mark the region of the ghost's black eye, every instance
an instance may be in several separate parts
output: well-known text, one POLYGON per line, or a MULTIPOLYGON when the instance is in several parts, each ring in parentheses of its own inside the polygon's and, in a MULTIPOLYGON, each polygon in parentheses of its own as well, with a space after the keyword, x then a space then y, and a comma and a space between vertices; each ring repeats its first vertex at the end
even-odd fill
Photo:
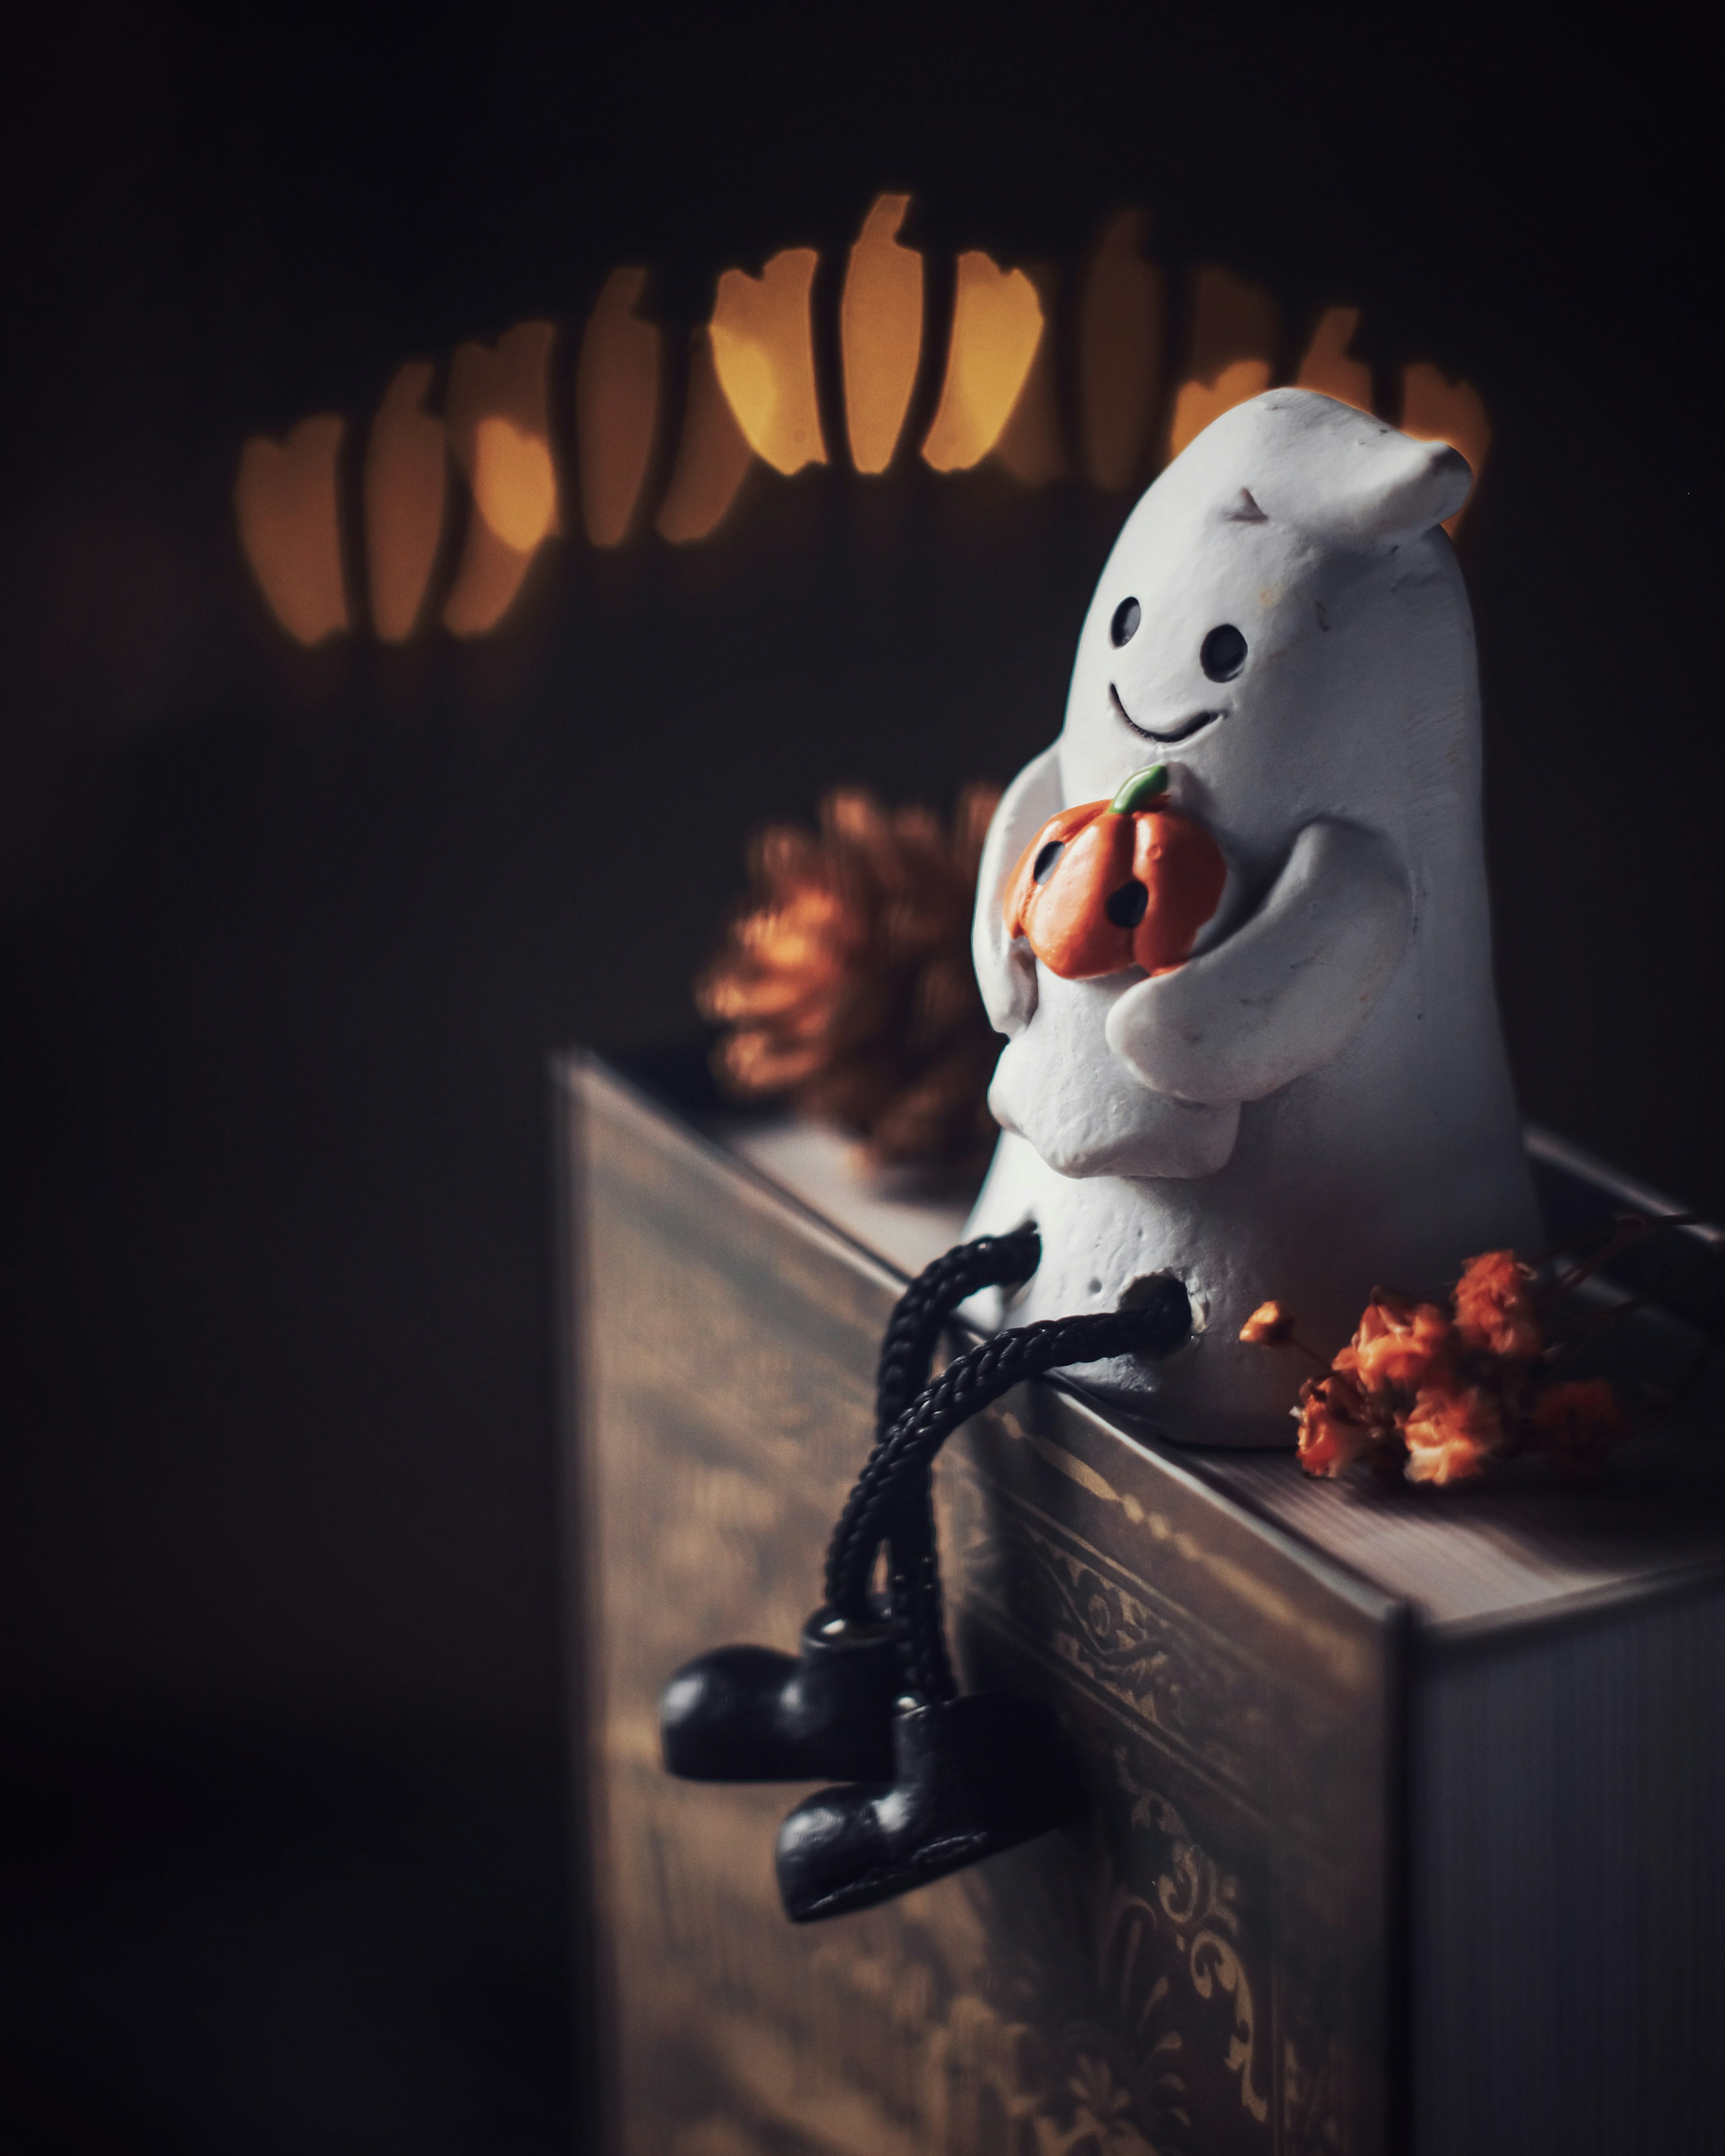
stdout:
POLYGON ((1240 674, 1247 655, 1247 642, 1242 633, 1233 624, 1223 624, 1213 629, 1204 638, 1199 654, 1201 668, 1209 679, 1217 681, 1230 680, 1240 674))
POLYGON ((1117 647, 1123 646, 1137 633, 1142 617, 1139 603, 1135 598, 1127 598, 1121 602, 1111 619, 1110 633, 1113 644, 1117 647))

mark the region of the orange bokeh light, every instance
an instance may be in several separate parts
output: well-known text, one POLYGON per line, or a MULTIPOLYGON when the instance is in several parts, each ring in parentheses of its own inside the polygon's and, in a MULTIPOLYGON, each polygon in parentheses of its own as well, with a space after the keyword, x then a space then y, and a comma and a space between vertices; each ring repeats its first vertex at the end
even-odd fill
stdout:
POLYGON ((1479 481, 1492 439, 1491 428, 1481 398, 1470 383, 1461 380, 1451 382, 1429 362, 1414 362, 1404 368, 1401 430, 1417 439, 1440 440, 1457 449, 1471 467, 1475 483, 1466 502, 1445 526, 1453 534, 1477 495, 1479 481))
MULTIPOLYGON (((1053 337, 1045 334, 1039 338, 1028 373, 990 455, 992 459, 1025 486, 1034 488, 1066 475, 1070 469, 1063 435, 1053 337)), ((1052 265, 1028 265, 1024 272, 1034 289, 1045 322, 1054 320, 1060 274, 1052 265)))
POLYGON ((405 641, 418 624, 443 530, 448 490, 448 440, 444 422, 422 408, 434 374, 429 362, 411 362, 397 370, 373 421, 367 446, 363 488, 372 619, 380 639, 390 642, 405 641))
POLYGON ((583 335, 575 384, 575 429, 583 515, 588 536, 597 547, 615 548, 629 536, 656 439, 661 372, 662 332, 635 313, 647 284, 648 271, 631 266, 613 271, 602 288, 583 335))
POLYGON ((999 440, 1029 374, 1044 330, 1043 308, 1031 280, 1021 270, 1003 270, 988 254, 974 250, 957 257, 955 305, 951 344, 940 403, 922 449, 923 458, 934 470, 947 472, 975 466, 999 440))
POLYGON ((580 511, 593 546, 619 547, 627 540, 658 435, 663 336, 657 326, 635 314, 648 281, 645 270, 612 270, 588 316, 576 370, 576 458, 580 472, 580 511))
POLYGON ((704 539, 715 531, 731 509, 753 459, 753 453, 720 385, 709 331, 696 331, 692 344, 683 429, 675 470, 655 525, 664 538, 679 545, 704 539))
POLYGON ((1271 367, 1266 360, 1246 359, 1229 363, 1207 379, 1189 380, 1182 385, 1178 395, 1170 438, 1169 459, 1178 455, 1212 421, 1233 407, 1258 395, 1271 385, 1271 367))
POLYGON ((883 473, 892 462, 914 388, 922 341, 923 263, 920 254, 899 244, 896 236, 909 208, 909 195, 884 193, 874 203, 850 254, 840 309, 840 333, 848 432, 853 462, 859 473, 883 473))
POLYGON ((280 442, 257 436, 244 444, 233 496, 242 548, 269 606, 287 634, 304 646, 313 647, 351 625, 341 542, 337 480, 338 460, 347 428, 340 416, 324 414, 304 418, 280 442))
POLYGON ((515 552, 530 556, 552 529, 557 506, 556 478, 548 445, 540 435, 522 430, 506 417, 493 413, 480 420, 475 433, 473 491, 477 511, 497 536, 515 552))
MULTIPOLYGON (((787 475, 827 460, 812 311, 817 253, 795 247, 770 256, 758 277, 732 269, 719 276, 711 321, 692 336, 680 419, 667 408, 665 331, 639 312, 650 272, 638 264, 614 270, 603 284, 583 333, 573 385, 574 451, 583 523, 594 546, 614 548, 640 536, 667 429, 675 450, 652 528, 676 545, 706 540, 732 516, 757 457, 787 475)), ((957 257, 952 320, 938 403, 920 454, 939 473, 991 464, 1029 488, 1066 475, 1071 456, 1093 486, 1122 493, 1147 477, 1165 333, 1163 271, 1144 256, 1148 213, 1127 208, 1105 224, 1070 297, 1051 264, 1005 268, 979 249, 957 257), (1057 358, 1069 352, 1060 319, 1070 327, 1073 410, 1066 414, 1057 358)), ((464 638, 490 633, 513 607, 544 544, 563 531, 562 483, 549 425, 550 374, 558 331, 544 321, 518 323, 492 346, 463 343, 452 357, 443 417, 433 408, 435 363, 410 361, 393 374, 364 441, 362 542, 370 623, 381 642, 401 643, 421 629, 442 577, 454 465, 465 483, 467 513, 455 520, 461 550, 440 609, 444 625, 464 638)), ((240 454, 233 498, 241 547, 268 606, 288 636, 311 648, 352 625, 341 485, 346 422, 324 413, 303 420, 282 439, 249 439, 240 454)), ((912 198, 884 192, 874 200, 850 254, 837 324, 846 429, 855 470, 880 474, 897 458, 925 358, 925 258, 899 239, 912 198)), ((1216 416, 1270 386, 1283 355, 1278 311, 1270 293, 1214 265, 1194 274, 1188 352, 1164 447, 1176 455, 1216 416)), ((1421 361, 1404 370, 1401 424, 1410 435, 1454 444, 1479 476, 1492 434, 1479 393, 1421 361)), ((1318 316, 1295 380, 1370 412, 1373 370, 1352 352, 1361 311, 1337 305, 1318 316)))
POLYGON ((762 459, 786 475, 828 459, 818 408, 810 319, 810 293, 819 255, 810 248, 786 249, 768 260, 759 280, 734 269, 721 275, 711 328, 712 357, 719 383, 745 438, 762 459))
POLYGON ((1147 213, 1136 208, 1121 213, 1105 228, 1086 275, 1079 312, 1077 385, 1081 444, 1084 473, 1092 484, 1109 491, 1125 491, 1141 476, 1147 449, 1163 335, 1163 280, 1160 268, 1143 259, 1141 250, 1150 224, 1147 213))
POLYGON ((1322 393, 1368 413, 1373 411, 1373 379, 1370 367, 1350 355, 1349 348, 1360 321, 1360 309, 1336 305, 1327 310, 1319 320, 1296 376, 1296 387, 1322 393))
POLYGON ((1279 332, 1278 312, 1270 294, 1219 268, 1209 267, 1199 271, 1194 290, 1194 327, 1186 377, 1177 395, 1170 434, 1168 457, 1177 456, 1214 418, 1269 388, 1279 332))
POLYGON ((512 327, 492 349, 475 342, 459 346, 452 362, 446 406, 450 449, 471 490, 474 506, 459 567, 443 611, 444 624, 456 635, 473 636, 492 629, 516 598, 542 542, 560 529, 557 480, 548 440, 548 369, 555 330, 547 321, 531 321, 512 327))

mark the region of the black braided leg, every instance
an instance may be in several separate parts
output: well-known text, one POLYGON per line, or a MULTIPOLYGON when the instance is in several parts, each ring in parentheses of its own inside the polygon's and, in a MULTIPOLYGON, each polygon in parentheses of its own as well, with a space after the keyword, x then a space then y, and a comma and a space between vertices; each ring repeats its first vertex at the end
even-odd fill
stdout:
MULTIPOLYGON (((979 1238, 950 1250, 926 1267, 898 1300, 884 1336, 876 1380, 876 1443, 863 1472, 876 1460, 895 1424, 926 1386, 942 1332, 958 1306, 982 1288, 1029 1278, 1040 1259, 1040 1241, 1033 1226, 1004 1235, 979 1238)), ((924 1569, 933 1537, 930 1486, 926 1479, 922 1485, 907 1484, 895 1527, 881 1537, 891 1540, 894 1553, 893 1610, 898 1614, 911 1578, 924 1569), (907 1555, 905 1578, 898 1578, 901 1544, 907 1555)), ((828 1565, 826 1606, 848 1625, 860 1627, 874 1622, 867 1573, 844 1602, 834 1599, 833 1572, 828 1565)))
POLYGON ((957 1691, 946 1644, 942 1594, 933 1508, 932 1464, 917 1473, 906 1472, 903 1491, 894 1493, 890 1537, 891 1607, 901 1630, 903 1668, 909 1691, 929 1702, 952 1699, 957 1691))
POLYGON ((1007 1235, 983 1237, 957 1246, 931 1263, 911 1284, 896 1305, 883 1339, 877 1371, 876 1397, 876 1442, 885 1440, 895 1423, 928 1383, 934 1355, 945 1326, 958 1306, 980 1289, 1029 1278, 1040 1261, 1040 1245, 1035 1229, 1028 1226, 1007 1235))
MULTIPOLYGON (((924 1494, 935 1454, 952 1432, 1019 1383, 1059 1368, 1133 1354, 1158 1357, 1172 1353, 1190 1333, 1190 1301, 1179 1281, 1162 1281, 1137 1308, 1090 1313, 1001 1332, 959 1358, 900 1417, 865 1465, 835 1527, 827 1558, 828 1601, 842 1613, 865 1594, 879 1543, 892 1532, 899 1506, 924 1494)), ((911 1658, 940 1686, 936 1697, 951 1697, 939 1614, 938 1577, 916 1586, 913 1573, 912 1609, 906 1610, 911 1658)))
MULTIPOLYGON (((927 1386, 942 1333, 957 1306, 981 1288, 1027 1279, 1040 1261, 1040 1243, 1034 1228, 1027 1227, 1006 1235, 980 1238, 952 1250, 927 1266, 900 1298, 884 1336, 877 1375, 876 1452, 901 1415, 927 1386)), ((950 1697, 954 1688, 943 1642, 931 1474, 904 1479, 886 1538, 891 1549, 890 1605, 906 1642, 934 1636, 942 1640, 937 1663, 907 1651, 906 1676, 912 1687, 932 1697, 950 1697)), ((848 1623, 865 1621, 869 1614, 867 1574, 859 1596, 847 1607, 829 1604, 848 1623)))

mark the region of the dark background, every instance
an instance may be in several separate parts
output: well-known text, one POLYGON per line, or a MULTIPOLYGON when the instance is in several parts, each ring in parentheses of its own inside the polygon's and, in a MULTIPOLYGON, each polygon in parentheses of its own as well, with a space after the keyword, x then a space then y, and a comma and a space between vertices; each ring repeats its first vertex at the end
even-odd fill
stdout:
POLYGON ((944 804, 966 778, 1007 776, 1058 726, 1073 632, 1122 507, 1072 484, 1029 497, 990 478, 754 476, 734 534, 704 550, 553 548, 509 630, 473 647, 292 649, 269 624, 236 557, 228 501, 239 443, 325 408, 364 418, 398 362, 539 314, 577 326, 610 266, 648 260, 667 323, 704 321, 717 270, 803 243, 838 260, 882 186, 915 192, 917 244, 1075 262, 1111 208, 1143 202, 1166 263, 1223 262, 1277 293, 1295 355, 1317 307, 1358 302, 1376 364, 1429 358, 1480 388, 1497 439, 1462 548, 1481 625, 1502 999, 1526 1111, 1688 1199, 1725 1213, 1725 1142, 1714 1108, 1722 906, 1712 628, 1717 608, 1714 138, 1704 48, 1666 18, 1139 8, 128 10, 72 4, 16 20, 3 68, 4 455, 0 457, 0 974, 5 1015, 0 1474, 0 2125, 8 2149, 536 2152, 583 2145, 555 1508, 546 1053, 577 1038, 627 1047, 688 1032, 687 983, 736 886, 746 831, 850 777, 944 804))

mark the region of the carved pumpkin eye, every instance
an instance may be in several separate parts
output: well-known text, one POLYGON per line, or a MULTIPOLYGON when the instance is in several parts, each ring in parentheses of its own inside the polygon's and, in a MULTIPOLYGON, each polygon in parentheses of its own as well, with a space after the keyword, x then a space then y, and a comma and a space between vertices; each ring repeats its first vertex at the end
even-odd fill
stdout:
POLYGON ((1047 881, 1065 849, 1065 842, 1051 841, 1044 845, 1039 851, 1033 866, 1033 881, 1040 886, 1047 881))
POLYGON ((1110 632, 1112 643, 1117 647, 1123 646, 1137 632, 1142 619, 1141 607, 1136 598, 1129 597, 1120 603, 1112 616, 1110 632))
POLYGON ((1204 638, 1199 654, 1201 668, 1207 677, 1215 681, 1230 680, 1238 675, 1245 663, 1248 648, 1245 636, 1234 624, 1222 624, 1213 629, 1204 638))
POLYGON ((1109 896, 1104 906, 1105 916, 1117 927, 1135 929, 1142 920, 1147 908, 1149 893, 1145 883, 1133 880, 1121 886, 1109 896))

